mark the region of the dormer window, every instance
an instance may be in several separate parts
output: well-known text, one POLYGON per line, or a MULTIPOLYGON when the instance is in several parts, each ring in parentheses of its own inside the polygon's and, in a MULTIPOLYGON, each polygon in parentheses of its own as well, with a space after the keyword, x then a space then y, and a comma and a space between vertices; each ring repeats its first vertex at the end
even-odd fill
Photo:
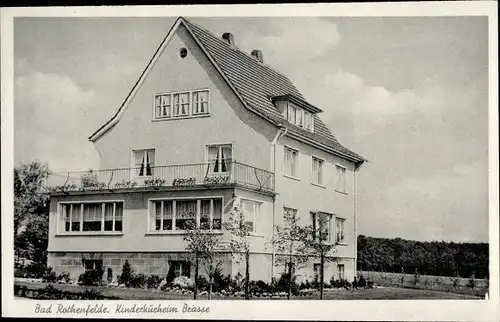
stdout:
POLYGON ((201 90, 178 92, 159 94, 155 95, 155 100, 154 119, 157 120, 194 117, 205 116, 209 114, 209 90, 205 89, 201 90))
POLYGON ((288 104, 287 109, 287 120, 291 123, 308 131, 313 132, 313 128, 314 118, 313 114, 303 109, 292 104, 288 104))

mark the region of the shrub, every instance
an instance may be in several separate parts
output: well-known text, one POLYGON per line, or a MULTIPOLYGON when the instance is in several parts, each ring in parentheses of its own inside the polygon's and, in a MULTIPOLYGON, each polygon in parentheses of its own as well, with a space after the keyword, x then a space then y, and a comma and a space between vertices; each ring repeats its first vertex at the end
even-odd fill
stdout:
POLYGON ((184 289, 192 289, 194 285, 193 281, 189 278, 185 276, 179 276, 181 277, 176 277, 173 282, 174 287, 178 287, 184 289))
POLYGON ((27 265, 21 265, 15 269, 15 277, 28 278, 43 278, 44 274, 46 273, 47 267, 45 263, 31 262, 33 263, 31 263, 27 265))
POLYGON ((101 291, 100 291, 96 289, 86 289, 84 293, 85 300, 86 299, 91 300, 102 299, 104 298, 101 291))
POLYGON ((58 276, 57 277, 57 281, 65 281, 63 282, 68 283, 71 281, 70 274, 68 272, 64 272, 62 273, 58 276))
POLYGON ((229 282, 229 287, 232 291, 237 292, 242 291, 242 290, 244 286, 244 278, 242 274, 238 271, 238 273, 232 279, 230 275, 228 276, 229 282))
POLYGON ((358 282, 358 287, 364 288, 365 286, 366 288, 366 281, 364 277, 362 276, 364 275, 360 275, 358 282))
POLYGON ((467 286, 472 289, 474 289, 476 286, 477 285, 477 281, 476 281, 474 273, 472 273, 468 281, 467 286))
POLYGON ((126 287, 130 287, 133 276, 133 271, 127 259, 122 268, 122 272, 120 276, 118 278, 118 283, 121 284, 125 284, 126 287))
POLYGON ((146 280, 146 284, 148 288, 157 289, 160 284, 162 280, 162 279, 160 276, 156 275, 150 275, 146 280))
POLYGON ((198 288, 198 290, 208 290, 209 288, 209 282, 205 275, 199 275, 196 283, 198 288))
POLYGON ((309 280, 305 280, 305 282, 301 283, 299 286, 299 290, 305 289, 309 289, 312 288, 311 283, 310 284, 309 280))
POLYGON ((369 288, 373 288, 374 286, 374 282, 370 280, 371 281, 367 281, 367 287, 369 288))
POLYGON ((78 279, 78 283, 82 285, 92 286, 101 285, 102 283, 102 277, 104 273, 104 272, 102 268, 97 268, 99 269, 89 270, 81 274, 78 279))
POLYGON ((57 281, 58 280, 56 272, 54 271, 52 267, 47 267, 47 268, 42 277, 43 282, 53 283, 57 281))
POLYGON ((146 286, 146 278, 144 274, 142 273, 138 273, 140 274, 133 273, 129 283, 130 283, 130 287, 135 288, 142 288, 146 286))
POLYGON ((282 272, 279 279, 276 282, 274 291, 281 292, 288 292, 289 285, 291 284, 291 290, 294 295, 298 294, 299 290, 299 285, 296 284, 296 276, 293 276, 293 278, 290 278, 290 274, 286 272, 282 272))

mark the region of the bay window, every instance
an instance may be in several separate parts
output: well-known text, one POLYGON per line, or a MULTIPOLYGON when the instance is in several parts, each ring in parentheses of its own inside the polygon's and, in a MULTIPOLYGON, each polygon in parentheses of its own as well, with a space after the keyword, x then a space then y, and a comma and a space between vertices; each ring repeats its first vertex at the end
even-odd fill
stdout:
POLYGON ((65 203, 61 204, 61 208, 62 232, 117 232, 122 231, 123 211, 123 202, 114 202, 93 202, 71 203, 65 203))
POLYGON ((204 230, 220 230, 222 225, 222 198, 199 198, 201 199, 152 200, 150 204, 150 231, 161 231, 165 232, 177 230, 181 231, 195 228, 194 226, 199 227, 204 230))

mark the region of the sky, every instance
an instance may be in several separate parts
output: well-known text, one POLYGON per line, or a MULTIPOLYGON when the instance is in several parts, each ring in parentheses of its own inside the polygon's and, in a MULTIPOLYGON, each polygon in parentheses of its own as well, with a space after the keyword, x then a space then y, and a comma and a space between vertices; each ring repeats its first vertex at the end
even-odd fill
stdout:
MULTIPOLYGON (((265 63, 287 75, 309 102, 323 109, 322 118, 340 142, 369 160, 362 168, 359 176, 358 233, 376 237, 397 237, 419 240, 439 240, 465 242, 488 242, 488 20, 483 17, 377 17, 219 18, 187 18, 220 36, 224 31, 233 33, 237 47, 245 51, 262 50, 265 63)), ((98 168, 98 155, 88 137, 115 113, 174 22, 176 18, 14 18, 14 66, 15 72, 14 101, 14 156, 16 165, 37 159, 47 163, 53 172, 98 168)))

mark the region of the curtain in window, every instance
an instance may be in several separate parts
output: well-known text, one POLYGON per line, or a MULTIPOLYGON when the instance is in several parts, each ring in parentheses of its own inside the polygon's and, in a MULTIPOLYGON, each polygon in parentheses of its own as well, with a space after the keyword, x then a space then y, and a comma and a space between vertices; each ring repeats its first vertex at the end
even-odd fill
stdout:
POLYGON ((171 201, 164 201, 163 208, 164 206, 163 213, 163 225, 162 229, 165 230, 172 230, 173 210, 173 202, 171 201))
POLYGON ((222 199, 214 199, 213 202, 213 217, 212 228, 215 229, 221 229, 222 227, 222 199))
POLYGON ((123 223, 123 204, 122 202, 118 202, 116 203, 115 204, 115 231, 122 231, 123 223))
MULTIPOLYGON (((80 207, 83 205, 79 204, 73 204, 71 208, 72 209, 71 218, 72 223, 71 226, 71 231, 80 231, 80 220, 81 214, 80 207)), ((67 207, 70 207, 70 205, 67 205, 67 207)))
POLYGON ((211 200, 207 199, 209 200, 201 200, 200 219, 200 229, 202 229, 206 230, 210 229, 210 208, 211 200))
POLYGON ((208 149, 208 160, 211 167, 211 172, 218 172, 219 166, 218 160, 219 158, 219 150, 217 146, 210 146, 208 149))
POLYGON ((83 231, 101 231, 102 204, 84 204, 83 213, 83 231))
POLYGON ((255 228, 255 222, 254 224, 255 219, 256 209, 257 205, 255 203, 248 201, 244 201, 243 204, 243 211, 245 219, 245 226, 247 226, 249 230, 249 231, 253 232, 255 228))
POLYGON ((232 154, 232 150, 230 146, 223 146, 221 149, 221 166, 222 164, 221 172, 230 172, 231 170, 232 154))
POLYGON ((104 230, 107 231, 113 231, 113 203, 106 203, 105 206, 104 225, 104 230))
POLYGON ((154 229, 158 231, 159 230, 161 230, 161 209, 162 201, 156 201, 155 203, 154 201, 155 215, 155 219, 154 223, 155 223, 154 229))
POLYGON ((187 223, 190 221, 196 220, 197 208, 197 204, 196 200, 191 200, 187 201, 176 201, 176 229, 183 230, 187 229, 187 223))
POLYGON ((163 95, 162 97, 161 95, 162 101, 162 112, 161 116, 168 117, 170 117, 171 101, 171 96, 169 95, 163 95))
POLYGON ((285 170, 288 175, 295 176, 295 152, 291 150, 287 149, 285 149, 285 170))

